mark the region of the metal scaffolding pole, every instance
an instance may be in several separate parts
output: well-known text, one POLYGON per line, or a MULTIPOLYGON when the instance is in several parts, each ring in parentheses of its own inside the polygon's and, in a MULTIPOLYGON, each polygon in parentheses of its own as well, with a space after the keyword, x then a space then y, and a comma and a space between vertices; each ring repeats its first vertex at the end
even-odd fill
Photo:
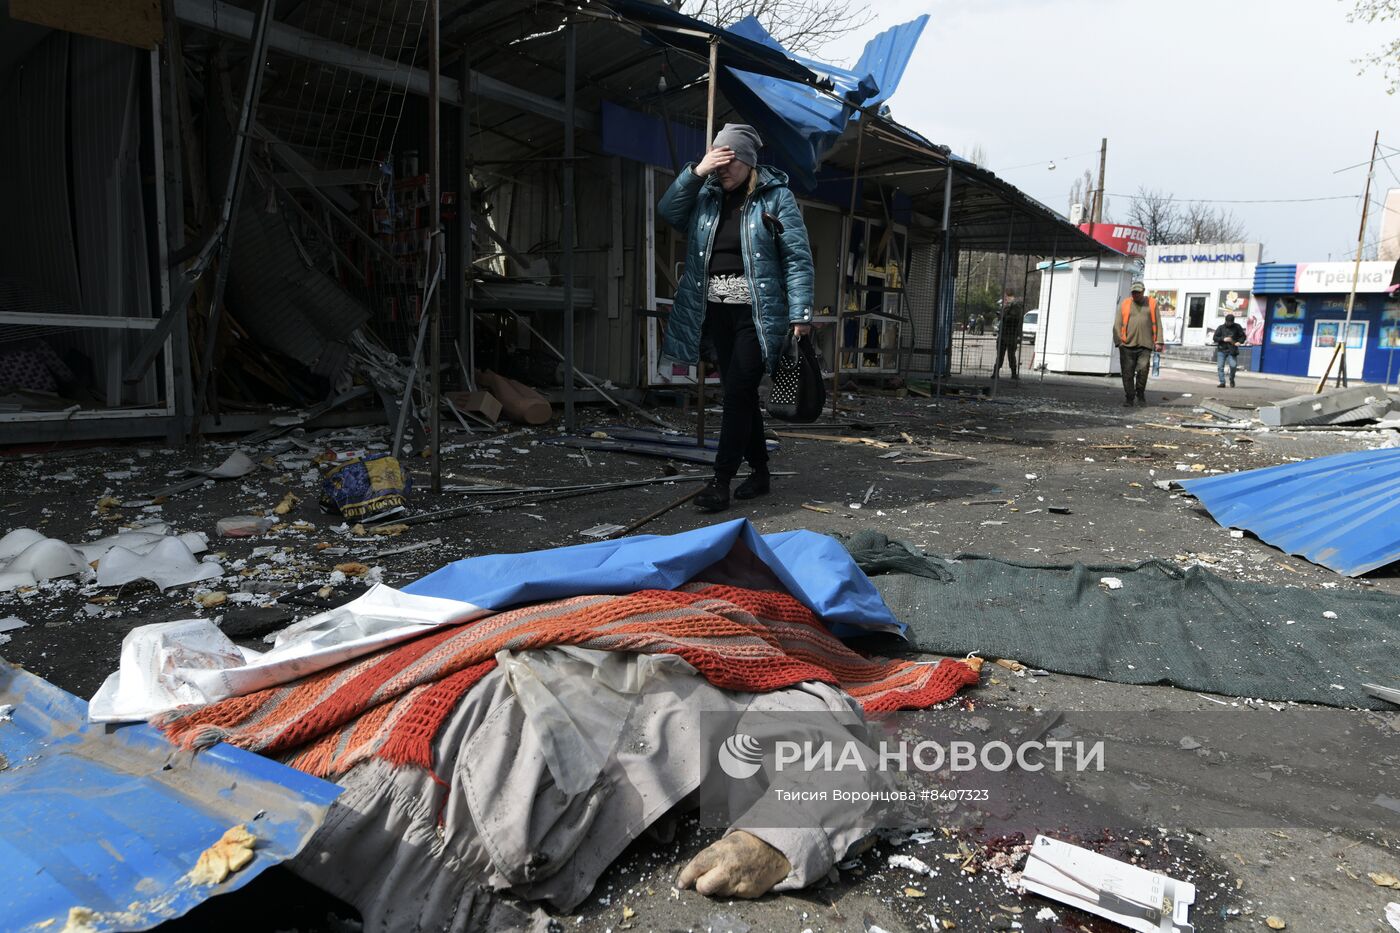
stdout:
MULTIPOLYGON (((1001 301, 1004 302, 1005 295, 1009 280, 1009 268, 1014 221, 1014 212, 1008 212, 1008 231, 1006 249, 1004 256, 1001 292, 1001 301)), ((999 359, 1005 315, 1005 308, 1003 304, 997 319, 994 353, 994 360, 999 359)), ((994 363, 990 392, 991 397, 996 398, 999 384, 999 376, 1000 366, 994 363)))
MULTIPOLYGON (((257 104, 266 55, 268 30, 272 19, 272 0, 262 0, 252 27, 252 42, 248 62, 248 71, 240 113, 234 135, 232 158, 220 215, 221 236, 218 253, 216 275, 206 319, 206 331, 198 387, 195 394, 190 430, 191 442, 198 443, 200 422, 211 382, 211 373, 218 341, 218 329, 224 292, 226 287, 236 218, 247 175, 247 141, 257 104)), ((184 301, 172 305, 172 312, 183 313, 184 301)))
MULTIPOLYGON (((838 416, 840 375, 842 363, 843 315, 848 295, 846 284, 845 266, 848 260, 853 230, 854 216, 857 205, 860 173, 863 151, 863 142, 866 124, 866 114, 863 110, 859 115, 856 149, 850 192, 849 205, 844 221, 841 249, 839 258, 840 268, 838 279, 838 299, 835 317, 836 335, 832 382, 831 414, 834 421, 838 416)), ((852 268, 852 278, 856 271, 852 268)))
POLYGON ((562 168, 563 202, 562 206, 561 265, 563 292, 564 418, 566 431, 573 433, 576 429, 575 401, 574 394, 575 371, 574 348, 575 342, 574 267, 575 179, 574 175, 575 133, 574 102, 575 96, 577 49, 576 24, 570 19, 565 28, 564 103, 564 160, 562 168))
POLYGON ((440 15, 439 0, 429 0, 429 76, 428 125, 429 143, 429 172, 428 187, 430 232, 427 265, 430 278, 426 286, 432 295, 426 312, 430 319, 430 374, 431 489, 434 494, 441 493, 441 429, 442 388, 441 383, 441 320, 442 298, 439 278, 442 273, 443 242, 441 216, 441 132, 440 15))
POLYGON ((1052 256, 1049 271, 1049 284, 1045 303, 1040 312, 1035 343, 1036 352, 1039 356, 1039 366, 1040 378, 1043 383, 1046 370, 1046 361, 1045 348, 1048 343, 1048 318, 1052 305, 1054 283, 1058 258, 1057 254, 1058 246, 1058 232, 1052 237, 1052 256))
MULTIPOLYGON (((457 214, 459 267, 458 274, 458 350, 465 360, 463 377, 467 388, 475 389, 474 325, 472 307, 474 248, 470 159, 471 137, 471 120, 469 98, 464 92, 459 109, 458 134, 459 141, 457 173, 458 181, 457 214)), ((460 86, 465 89, 469 86, 470 60, 465 48, 460 62, 461 70, 460 86)))
MULTIPOLYGON (((712 36, 709 42, 709 57, 706 128, 705 146, 710 146, 715 135, 716 92, 719 48, 718 37, 712 36)), ((706 439, 705 419, 707 366, 702 353, 697 361, 696 373, 697 377, 697 446, 704 447, 706 439)), ((702 289, 707 286, 702 282, 702 289)))
MULTIPOLYGON (((948 367, 951 372, 952 332, 955 316, 955 292, 948 287, 955 283, 956 258, 953 254, 952 244, 951 207, 954 171, 951 161, 945 167, 944 190, 941 223, 940 272, 938 283, 938 313, 935 317, 941 325, 935 333, 935 347, 945 327, 948 339, 948 367)), ((934 362, 935 376, 935 400, 940 399, 943 373, 943 355, 940 349, 934 362)))

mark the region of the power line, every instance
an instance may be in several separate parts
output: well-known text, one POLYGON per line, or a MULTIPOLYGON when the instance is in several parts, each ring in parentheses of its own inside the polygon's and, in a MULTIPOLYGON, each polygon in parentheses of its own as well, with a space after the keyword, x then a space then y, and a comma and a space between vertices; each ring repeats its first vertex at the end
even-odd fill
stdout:
POLYGON ((1344 195, 1298 198, 1262 199, 1199 199, 1155 196, 1116 194, 1109 194, 1105 197, 1124 198, 1130 200, 1152 200, 1170 202, 1194 203, 1233 204, 1289 203, 1298 203, 1341 200, 1360 199, 1360 195, 1344 195))

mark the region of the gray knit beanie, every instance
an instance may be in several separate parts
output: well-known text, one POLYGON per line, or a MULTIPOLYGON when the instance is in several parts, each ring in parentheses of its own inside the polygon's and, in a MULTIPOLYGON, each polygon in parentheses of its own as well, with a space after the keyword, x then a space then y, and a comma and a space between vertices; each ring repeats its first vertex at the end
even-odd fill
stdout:
POLYGON ((758 165, 758 152, 762 145, 762 141, 755 129, 751 125, 727 123, 716 135, 713 144, 715 148, 726 146, 733 150, 737 159, 752 167, 758 165))

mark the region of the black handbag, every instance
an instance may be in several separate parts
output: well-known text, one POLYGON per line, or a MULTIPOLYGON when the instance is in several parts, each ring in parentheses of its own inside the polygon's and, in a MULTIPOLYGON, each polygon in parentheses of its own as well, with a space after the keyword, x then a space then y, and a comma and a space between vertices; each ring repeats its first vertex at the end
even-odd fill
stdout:
POLYGON ((819 355, 811 338, 796 336, 789 331, 783 343, 767 407, 768 413, 778 420, 808 424, 820 417, 825 406, 826 392, 819 355))

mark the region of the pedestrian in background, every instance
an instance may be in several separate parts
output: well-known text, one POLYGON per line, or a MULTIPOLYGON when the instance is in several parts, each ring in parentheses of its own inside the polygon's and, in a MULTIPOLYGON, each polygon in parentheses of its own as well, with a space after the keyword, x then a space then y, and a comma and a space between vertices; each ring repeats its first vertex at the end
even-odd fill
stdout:
POLYGON ((685 166, 659 203, 659 214, 688 237, 684 269, 666 327, 661 355, 694 365, 699 359, 702 335, 711 339, 718 359, 723 395, 720 435, 713 478, 694 499, 698 510, 715 513, 730 506, 730 484, 745 459, 753 472, 733 491, 734 498, 747 499, 770 492, 770 473, 758 389, 764 374, 775 370, 787 332, 802 336, 811 334, 814 270, 810 244, 799 206, 783 172, 757 163, 762 140, 752 126, 726 123, 701 161, 685 166))
POLYGON ((1001 300, 1001 318, 998 349, 993 376, 999 374, 1004 359, 1009 360, 1011 380, 1019 380, 1018 363, 1018 356, 1023 333, 1023 306, 1011 290, 1007 290, 1001 300))
POLYGON ((1163 350, 1160 322, 1155 299, 1146 296, 1144 282, 1136 281, 1131 284, 1131 296, 1122 300, 1114 323, 1113 340, 1119 351, 1121 373, 1125 396, 1124 407, 1146 406, 1145 391, 1149 376, 1152 354, 1163 350))
POLYGON ((1227 314, 1224 323, 1215 330, 1212 338, 1216 349, 1215 353, 1217 365, 1218 387, 1226 387, 1226 372, 1227 365, 1229 370, 1229 387, 1235 387, 1239 347, 1246 341, 1246 331, 1236 322, 1233 314, 1227 314))

